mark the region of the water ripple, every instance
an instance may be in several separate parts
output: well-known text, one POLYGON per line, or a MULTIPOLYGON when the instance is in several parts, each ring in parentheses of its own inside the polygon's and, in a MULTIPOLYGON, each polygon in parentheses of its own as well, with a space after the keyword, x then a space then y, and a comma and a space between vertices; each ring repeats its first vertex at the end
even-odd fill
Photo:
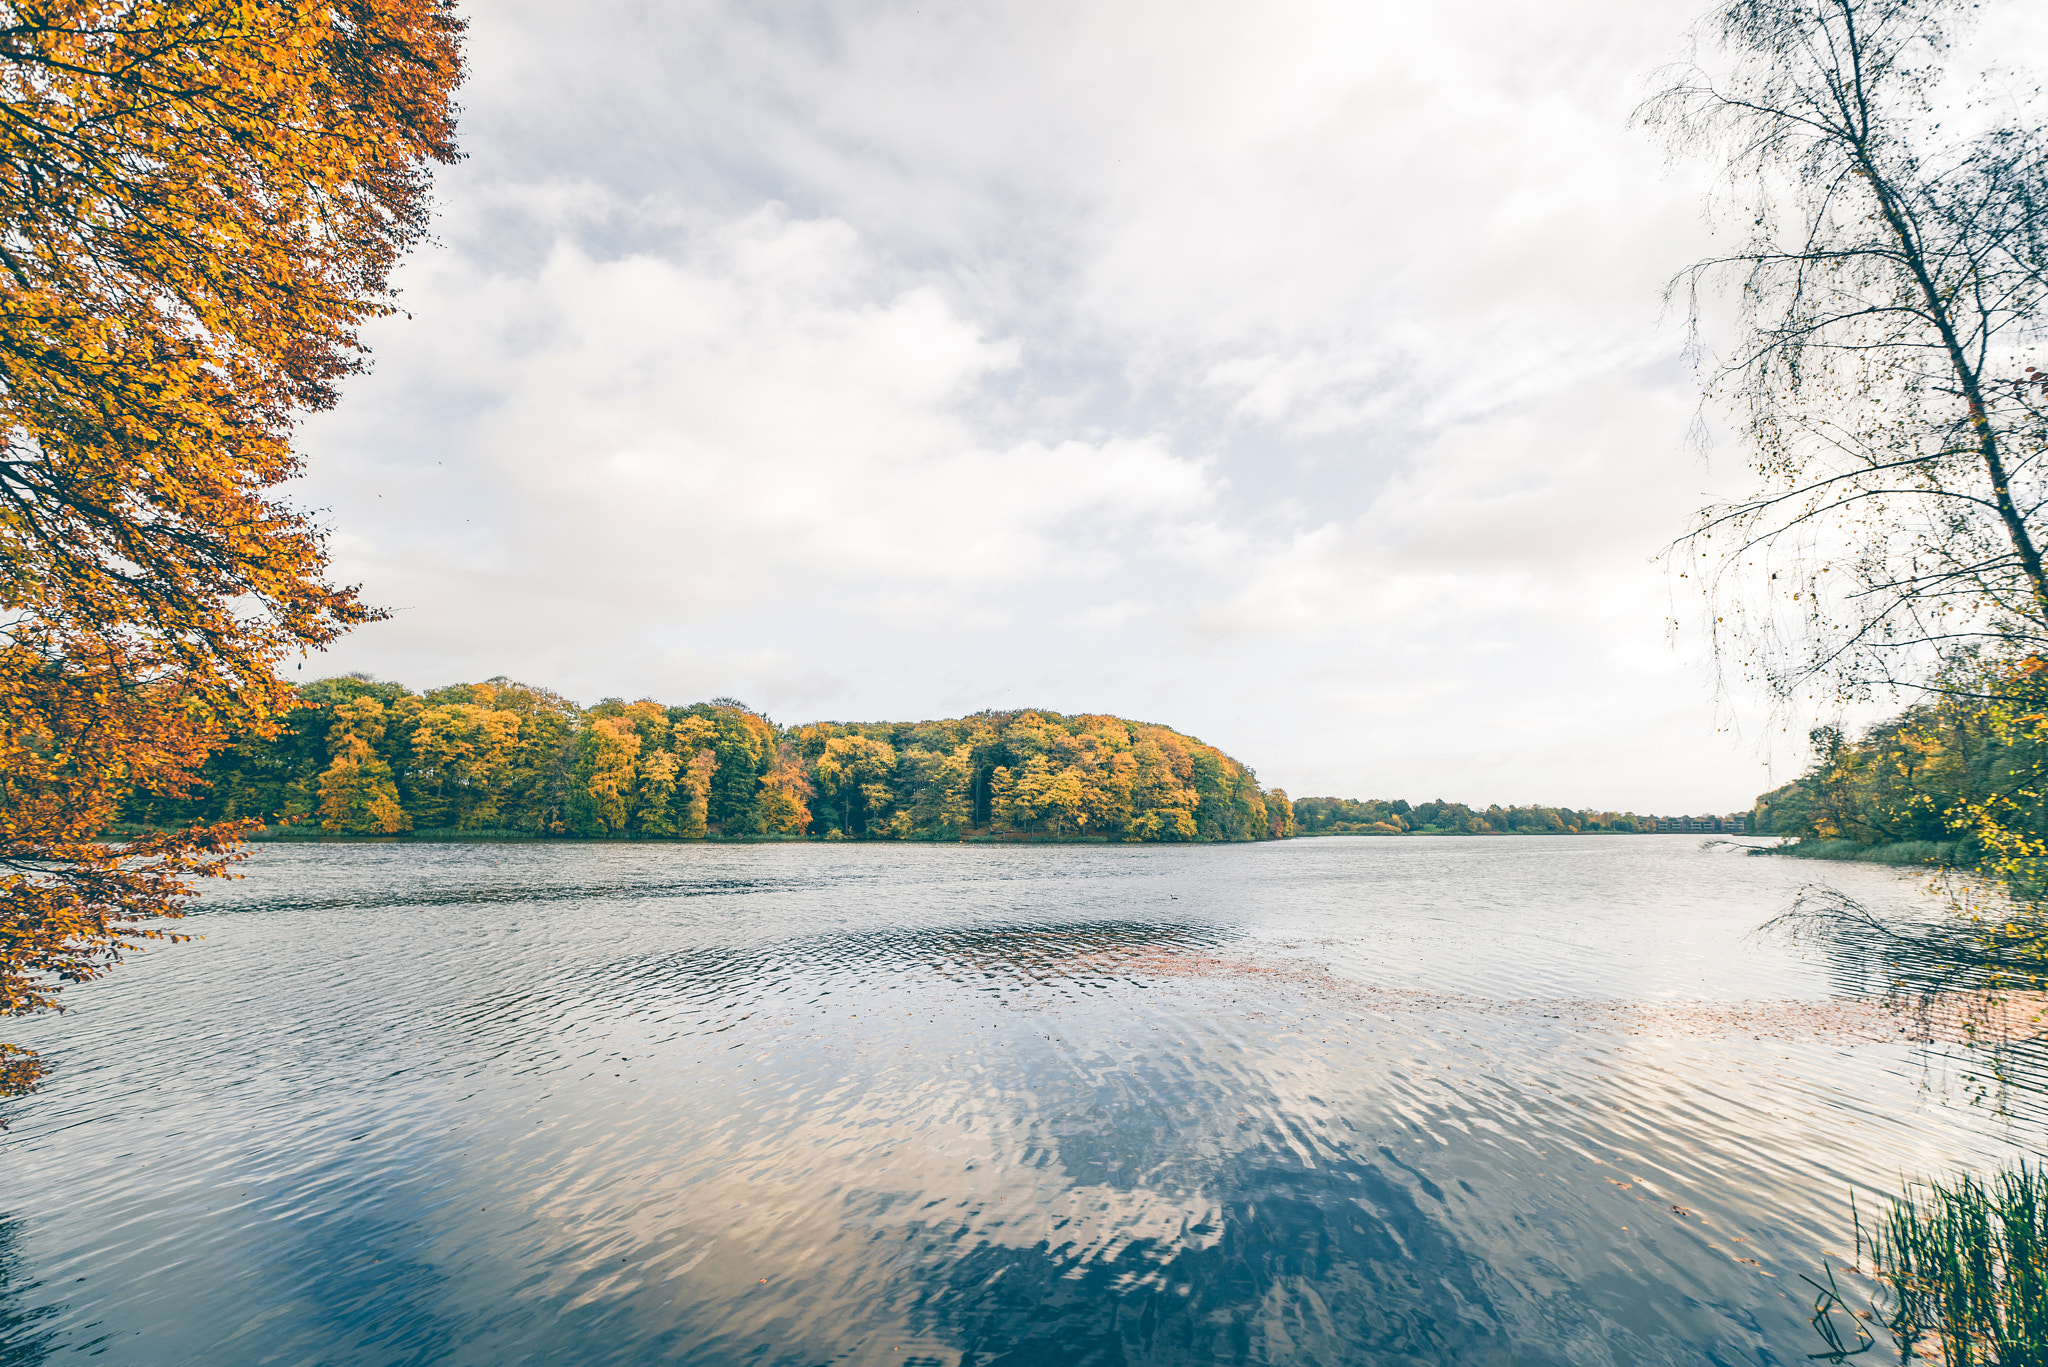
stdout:
MULTIPOLYGON (((204 941, 151 953, 15 1033, 59 1062, 49 1089, 15 1109, 0 1200, 0 1363, 30 1365, 88 1351, 109 1364, 924 1363, 1781 1363, 1812 1352, 1796 1278, 1847 1240, 1847 1194, 2039 1144, 2027 1106, 1984 1107, 1970 1053, 1900 1029, 1850 954, 1806 956, 1751 936, 1814 870, 1667 838, 1341 841, 1203 849, 364 845, 271 847, 193 922, 204 941)), ((1918 886, 1887 869, 1823 870, 1861 899, 1907 908, 1918 886)))

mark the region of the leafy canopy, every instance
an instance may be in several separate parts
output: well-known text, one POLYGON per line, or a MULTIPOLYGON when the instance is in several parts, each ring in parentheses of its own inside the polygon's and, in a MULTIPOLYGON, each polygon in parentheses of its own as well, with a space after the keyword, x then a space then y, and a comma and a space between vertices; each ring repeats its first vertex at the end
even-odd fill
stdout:
POLYGON ((429 168, 454 159, 452 92, 461 75, 461 23, 448 0, 75 0, 0 5, 0 798, 0 1013, 51 1009, 58 984, 94 978, 185 905, 189 875, 219 873, 236 832, 231 823, 109 845, 100 838, 129 791, 180 794, 231 730, 273 728, 290 695, 274 673, 284 655, 319 646, 375 613, 327 578, 320 530, 274 494, 301 466, 291 443, 295 415, 334 403, 338 381, 361 366, 360 325, 394 308, 388 273, 427 228, 429 168))

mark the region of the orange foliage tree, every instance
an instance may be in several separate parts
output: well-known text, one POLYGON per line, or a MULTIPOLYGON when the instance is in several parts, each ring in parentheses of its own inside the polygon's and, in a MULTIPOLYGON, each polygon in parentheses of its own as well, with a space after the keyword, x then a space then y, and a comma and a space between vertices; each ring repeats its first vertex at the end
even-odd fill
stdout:
MULTIPOLYGON (((271 492, 301 470, 290 440, 296 414, 332 405, 338 381, 361 367, 360 325, 394 309, 387 276, 402 252, 427 230, 430 164, 454 160, 452 91, 461 77, 461 23, 448 0, 16 0, 0 8, 0 1014, 53 1009, 62 984, 95 978, 184 910, 194 877, 223 874, 241 825, 231 822, 124 841, 106 835, 127 792, 185 793, 207 755, 238 730, 264 734, 289 702, 276 665, 377 614, 327 579, 321 532, 271 492)), ((41 1065, 26 1051, 0 1044, 0 1089, 32 1086, 41 1065)))

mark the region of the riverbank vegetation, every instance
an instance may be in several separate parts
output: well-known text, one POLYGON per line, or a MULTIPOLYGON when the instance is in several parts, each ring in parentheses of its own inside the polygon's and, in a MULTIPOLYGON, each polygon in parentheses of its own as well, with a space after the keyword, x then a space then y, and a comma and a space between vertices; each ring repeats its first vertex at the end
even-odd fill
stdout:
POLYGON ((1832 726, 1813 731, 1814 763, 1802 777, 1758 797, 1751 815, 1754 830, 1795 840, 1785 853, 1813 857, 1947 865, 1979 871, 2024 903, 2037 903, 2048 890, 2048 660, 2030 655, 2016 664, 1990 663, 1966 656, 1944 672, 1930 697, 1851 739, 1832 726))
POLYGON ((1939 1361, 1950 1364, 2048 1364, 2048 1172, 2023 1162, 1984 1181, 1966 1173, 1950 1184, 1932 1182, 1910 1189, 1892 1204, 1876 1228, 1871 1264, 1889 1296, 1883 1318, 1908 1360, 1930 1339, 1939 1347, 1939 1361))
POLYGON ((138 791, 124 815, 141 829, 253 818, 281 832, 355 836, 434 832, 570 838, 1103 839, 1126 841, 1236 841, 1280 838, 1293 832, 1286 793, 1261 788, 1249 767, 1171 728, 1112 717, 1025 709, 914 723, 816 723, 784 728, 732 698, 679 706, 611 699, 586 709, 546 690, 498 679, 416 693, 395 683, 348 676, 304 685, 277 733, 252 735, 208 760, 201 784, 184 796, 138 791))
MULTIPOLYGON (((2023 1160, 1986 1180, 1965 1172, 1953 1181, 1916 1183, 1894 1198, 1869 1232, 1857 1220, 1858 1256, 1868 1249, 1867 1273, 1878 1288, 1868 1317, 1888 1329, 1903 1361, 1922 1358, 1960 1367, 2034 1367, 2048 1363, 2048 1170, 2023 1160)), ((1813 1358, 1839 1362, 1868 1350, 1873 1342, 1829 1272, 1825 1284, 1806 1279, 1821 1290, 1813 1321, 1832 1349, 1813 1358), (1844 1312, 1851 1332, 1846 1338, 1833 1321, 1844 1312)))

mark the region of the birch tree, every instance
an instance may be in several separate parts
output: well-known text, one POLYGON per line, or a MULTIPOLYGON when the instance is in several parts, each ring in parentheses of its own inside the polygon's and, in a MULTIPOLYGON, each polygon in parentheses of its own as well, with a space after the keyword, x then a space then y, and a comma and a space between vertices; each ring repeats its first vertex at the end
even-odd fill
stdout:
POLYGON ((1956 0, 1735 0, 1710 14, 1698 36, 1713 56, 1676 69, 1642 112, 1680 152, 1710 156, 1722 171, 1718 219, 1741 235, 1736 249, 1690 266, 1672 284, 1699 324, 1710 291, 1731 293, 1739 307, 1739 336, 1707 369, 1709 395, 1738 411, 1755 480, 1747 495, 1705 508, 1674 554, 1706 591, 1717 658, 1739 662, 1781 700, 1846 700, 1936 685, 1943 663, 1976 649, 2010 660, 2048 650, 2048 578, 2041 545, 2048 383, 2037 352, 2048 285, 2048 159, 2034 83, 1997 71, 1975 76, 1957 69, 1957 45, 1977 9, 1956 0))

